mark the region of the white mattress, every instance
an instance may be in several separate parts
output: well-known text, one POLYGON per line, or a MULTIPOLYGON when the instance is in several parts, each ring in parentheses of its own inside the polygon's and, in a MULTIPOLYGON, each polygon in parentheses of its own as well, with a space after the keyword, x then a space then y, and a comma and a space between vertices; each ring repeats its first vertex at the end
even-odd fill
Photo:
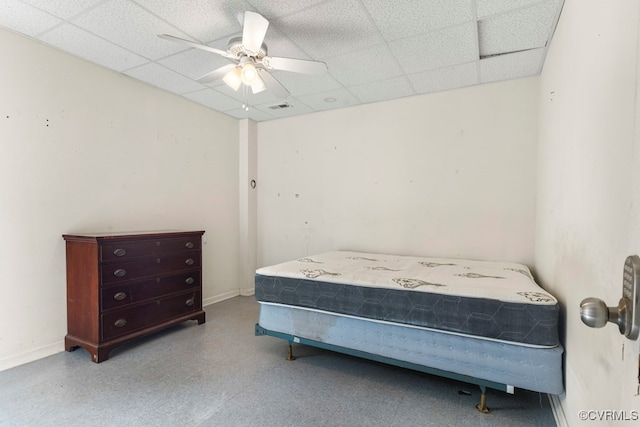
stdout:
POLYGON ((539 392, 558 394, 563 393, 562 372, 562 359, 563 349, 561 345, 551 348, 542 348, 474 338, 453 333, 445 333, 424 328, 344 315, 306 308, 261 302, 259 325, 268 330, 329 344, 357 350, 398 360, 539 392))
POLYGON ((528 268, 524 265, 515 263, 478 261, 458 259, 403 256, 344 251, 333 251, 313 256, 258 269, 255 273, 260 275, 285 277, 297 279, 317 279, 324 282, 393 289, 410 289, 417 292, 427 292, 464 297, 484 298, 507 302, 524 303, 532 305, 557 305, 555 297, 542 289, 534 282, 528 268), (305 268, 300 267, 302 263, 306 264, 305 268))
POLYGON ((535 283, 527 267, 513 263, 387 255, 345 251, 334 251, 258 269, 255 276, 255 294, 258 301, 310 308, 335 313, 412 325, 510 342, 552 347, 559 345, 558 330, 559 304, 555 298, 535 283))

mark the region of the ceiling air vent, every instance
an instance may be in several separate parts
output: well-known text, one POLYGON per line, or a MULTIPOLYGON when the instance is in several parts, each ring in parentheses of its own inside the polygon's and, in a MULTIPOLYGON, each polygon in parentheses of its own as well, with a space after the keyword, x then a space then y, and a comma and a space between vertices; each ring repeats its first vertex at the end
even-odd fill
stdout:
POLYGON ((282 103, 270 106, 269 108, 275 110, 281 109, 292 108, 292 106, 285 102, 286 103, 282 103))

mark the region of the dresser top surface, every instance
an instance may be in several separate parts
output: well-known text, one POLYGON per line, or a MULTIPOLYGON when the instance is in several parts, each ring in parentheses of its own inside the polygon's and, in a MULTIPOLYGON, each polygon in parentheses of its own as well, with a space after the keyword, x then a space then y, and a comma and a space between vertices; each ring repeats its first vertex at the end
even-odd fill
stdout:
POLYGON ((68 241, 78 240, 82 241, 91 240, 100 240, 140 238, 156 238, 177 237, 191 235, 201 235, 205 233, 205 231, 169 230, 151 230, 147 231, 137 231, 115 232, 99 232, 77 233, 63 234, 62 237, 68 241))

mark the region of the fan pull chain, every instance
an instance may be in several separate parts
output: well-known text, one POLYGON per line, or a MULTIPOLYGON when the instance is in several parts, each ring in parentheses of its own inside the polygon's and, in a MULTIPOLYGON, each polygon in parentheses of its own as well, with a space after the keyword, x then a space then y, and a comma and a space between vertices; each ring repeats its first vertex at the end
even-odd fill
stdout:
POLYGON ((242 109, 246 111, 247 112, 249 111, 248 94, 248 89, 247 85, 243 84, 242 87, 243 92, 243 96, 245 100, 242 105, 242 109))

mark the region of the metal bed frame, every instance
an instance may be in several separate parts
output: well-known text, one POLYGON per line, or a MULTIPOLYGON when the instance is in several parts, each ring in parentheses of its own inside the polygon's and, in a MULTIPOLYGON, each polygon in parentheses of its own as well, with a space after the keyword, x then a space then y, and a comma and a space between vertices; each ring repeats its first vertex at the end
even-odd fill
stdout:
POLYGON ((514 387, 509 385, 443 370, 427 366, 403 361, 371 353, 313 340, 276 331, 268 330, 257 324, 255 324, 255 336, 271 336, 288 341, 288 351, 287 360, 295 360, 292 347, 293 343, 301 344, 337 352, 361 358, 384 363, 429 374, 444 377, 479 386, 481 392, 480 401, 476 406, 479 411, 483 413, 491 412, 486 403, 487 398, 486 393, 487 388, 503 391, 512 394, 514 393, 514 387))

